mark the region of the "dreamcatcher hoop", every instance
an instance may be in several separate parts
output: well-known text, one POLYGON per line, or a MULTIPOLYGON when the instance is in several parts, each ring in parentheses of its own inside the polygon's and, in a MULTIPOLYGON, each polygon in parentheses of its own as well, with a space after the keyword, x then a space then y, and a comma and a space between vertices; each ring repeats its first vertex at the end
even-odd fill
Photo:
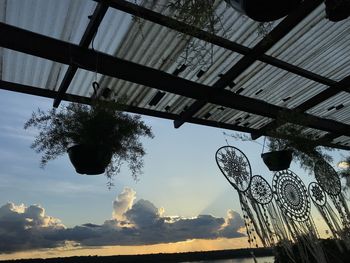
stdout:
POLYGON ((333 167, 328 163, 324 161, 317 161, 315 165, 314 170, 315 177, 318 183, 326 193, 332 196, 338 196, 341 192, 341 184, 339 176, 333 167))
POLYGON ((260 204, 265 205, 269 204, 272 200, 273 198, 273 194, 271 186, 269 184, 262 176, 258 175, 254 175, 251 179, 250 190, 251 196, 256 202, 260 204))
POLYGON ((295 174, 289 170, 283 170, 285 171, 276 172, 273 178, 272 186, 272 190, 275 198, 282 212, 292 219, 299 222, 303 222, 309 219, 309 216, 311 208, 308 196, 306 187, 299 177, 295 174))
POLYGON ((321 207, 326 205, 327 199, 325 191, 322 188, 319 184, 315 182, 311 182, 308 187, 308 192, 311 199, 314 203, 321 207))
POLYGON ((217 150, 215 156, 216 162, 220 170, 225 177, 232 186, 238 191, 242 193, 246 192, 250 186, 252 174, 251 166, 248 159, 244 153, 236 147, 230 146, 223 146, 217 150))

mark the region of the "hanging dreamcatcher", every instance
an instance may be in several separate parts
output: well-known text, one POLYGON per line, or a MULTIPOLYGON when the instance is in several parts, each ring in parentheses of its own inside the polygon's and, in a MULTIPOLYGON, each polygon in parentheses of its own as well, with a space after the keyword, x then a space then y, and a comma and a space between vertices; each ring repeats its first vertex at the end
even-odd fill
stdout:
POLYGON ((248 197, 257 217, 260 226, 260 230, 265 241, 269 246, 273 245, 278 241, 285 237, 283 229, 283 222, 279 218, 276 208, 272 201, 273 199, 273 193, 271 187, 267 181, 263 177, 259 175, 254 175, 251 180, 250 191, 248 197), (282 232, 282 235, 279 233, 282 232))
MULTIPOLYGON (((290 236, 294 243, 293 255, 297 255, 296 262, 309 262, 310 258, 317 259, 317 262, 326 262, 325 256, 321 246, 318 243, 319 236, 315 225, 310 214, 311 207, 306 187, 299 177, 289 170, 283 170, 285 171, 276 172, 273 178, 272 187, 273 193, 277 204, 280 210, 280 214, 288 231, 290 236)), ((291 251, 290 246, 284 250, 291 251)), ((293 245, 290 242, 287 246, 293 245)))
MULTIPOLYGON (((326 202, 325 207, 322 208, 322 210, 326 210, 326 215, 328 216, 325 220, 331 231, 333 235, 343 241, 343 243, 347 249, 350 249, 350 215, 348 207, 343 193, 342 192, 340 178, 334 168, 328 163, 324 161, 318 161, 315 165, 314 170, 315 176, 319 186, 328 196, 336 210, 337 214, 333 211, 330 205, 326 202)), ((323 217, 325 216, 320 212, 323 217)))
POLYGON ((308 192, 310 197, 313 202, 314 205, 317 209, 329 228, 334 238, 343 238, 342 233, 343 233, 342 228, 342 224, 339 217, 329 204, 327 201, 327 195, 326 193, 317 182, 313 182, 309 184, 308 188, 308 192))
POLYGON ((318 183, 321 187, 328 195, 339 215, 343 228, 343 230, 348 232, 350 228, 350 215, 348 207, 344 196, 341 190, 341 184, 339 176, 331 165, 324 161, 317 161, 315 165, 314 170, 315 177, 318 183))
MULTIPOLYGON (((255 221, 247 201, 246 192, 250 186, 251 178, 251 167, 248 159, 243 152, 236 148, 232 146, 223 146, 217 150, 216 155, 215 155, 217 164, 220 170, 230 184, 232 186, 236 189, 238 193, 241 206, 247 234, 248 236, 248 242, 251 246, 253 245, 258 246, 255 233, 256 231, 255 221)), ((257 232, 258 236, 260 234, 257 232)))
POLYGON ((248 159, 242 151, 232 146, 222 146, 216 153, 216 161, 219 168, 230 184, 237 190, 242 210, 248 237, 249 245, 258 247, 257 236, 265 247, 273 245, 273 239, 267 214, 264 206, 271 202, 272 198, 272 192, 270 187, 266 181, 262 177, 258 176, 252 177, 251 167, 248 159), (253 193, 251 190, 253 187, 253 193))

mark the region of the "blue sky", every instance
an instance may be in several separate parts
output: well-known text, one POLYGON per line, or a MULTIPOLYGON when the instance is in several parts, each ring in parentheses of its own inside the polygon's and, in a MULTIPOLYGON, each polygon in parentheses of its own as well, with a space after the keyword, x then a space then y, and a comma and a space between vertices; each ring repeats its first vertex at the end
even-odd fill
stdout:
MULTIPOLYGON (((236 192, 225 180, 216 165, 214 156, 217 149, 226 144, 225 138, 232 145, 242 150, 248 157, 251 163, 253 174, 263 175, 270 183, 273 175, 265 166, 260 158, 262 138, 257 143, 236 141, 223 135, 223 130, 209 127, 187 124, 179 129, 174 129, 171 121, 148 117, 143 118, 146 123, 152 126, 156 138, 143 140, 147 153, 145 160, 144 174, 140 176, 139 181, 135 183, 126 167, 115 179, 115 186, 109 191, 106 186, 107 179, 103 176, 87 176, 76 174, 67 157, 63 156, 47 165, 45 169, 39 169, 40 155, 36 154, 30 147, 35 131, 31 130, 23 130, 23 124, 37 108, 46 109, 51 108, 52 101, 48 99, 4 91, 0 91, 0 168, 0 207, 9 202, 18 205, 23 204, 27 207, 36 204, 45 209, 45 214, 58 219, 69 229, 86 223, 104 225, 113 217, 113 203, 127 188, 135 192, 134 208, 141 207, 150 207, 162 212, 164 216, 176 216, 185 219, 192 218, 199 219, 199 215, 213 216, 209 219, 221 223, 228 218, 227 211, 231 209, 240 213, 240 209, 236 192)), ((314 180, 313 176, 308 176, 293 163, 291 169, 303 178, 306 184, 314 180)), ((334 152, 335 162, 339 161, 342 152, 334 152)))

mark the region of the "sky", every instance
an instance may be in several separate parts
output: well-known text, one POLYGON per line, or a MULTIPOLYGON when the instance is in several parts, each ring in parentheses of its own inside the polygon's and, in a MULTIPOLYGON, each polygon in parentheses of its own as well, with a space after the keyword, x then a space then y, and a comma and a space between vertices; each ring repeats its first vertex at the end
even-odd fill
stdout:
MULTIPOLYGON (((144 173, 140 176, 138 181, 134 181, 126 166, 114 180, 115 186, 109 190, 106 185, 107 179, 104 175, 92 176, 76 174, 66 155, 51 162, 43 170, 39 166, 40 156, 29 147, 35 136, 35 130, 24 130, 23 125, 38 108, 50 110, 53 100, 5 91, 0 91, 0 235, 0 259, 86 255, 104 255, 208 250, 248 247, 237 193, 228 183, 217 167, 215 160, 215 153, 218 148, 228 144, 239 148, 247 155, 252 167, 252 173, 261 175, 270 183, 273 175, 265 166, 260 157, 263 139, 261 138, 256 142, 243 142, 224 135, 222 129, 189 124, 185 124, 179 129, 174 129, 172 121, 144 116, 143 120, 152 127, 156 138, 143 140, 146 151, 144 173)), ((291 169, 300 176, 306 184, 316 179, 299 168, 296 164, 292 164, 291 169)), ((336 164, 341 158, 344 152, 333 152, 336 164)), ((316 215, 316 223, 320 219, 316 215)))

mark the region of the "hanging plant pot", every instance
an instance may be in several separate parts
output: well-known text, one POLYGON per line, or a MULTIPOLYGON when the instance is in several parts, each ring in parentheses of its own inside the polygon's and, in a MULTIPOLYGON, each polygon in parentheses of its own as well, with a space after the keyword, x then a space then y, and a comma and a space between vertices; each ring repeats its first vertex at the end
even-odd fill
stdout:
POLYGON ((256 21, 263 22, 267 22, 276 20, 281 18, 287 15, 303 1, 299 0, 224 0, 229 4, 235 9, 240 12, 246 15, 252 19, 256 21))
POLYGON ((292 151, 290 150, 283 150, 281 151, 274 151, 261 154, 261 156, 265 164, 269 169, 271 171, 279 171, 284 170, 289 168, 292 160, 292 151))
POLYGON ((337 22, 345 19, 349 17, 350 15, 350 0, 325 0, 326 12, 326 16, 330 21, 337 22))
POLYGON ((77 173, 82 174, 92 175, 96 175, 104 173, 106 168, 110 162, 112 157, 112 153, 101 148, 83 145, 76 145, 71 147, 67 150, 70 160, 74 167, 77 173))

